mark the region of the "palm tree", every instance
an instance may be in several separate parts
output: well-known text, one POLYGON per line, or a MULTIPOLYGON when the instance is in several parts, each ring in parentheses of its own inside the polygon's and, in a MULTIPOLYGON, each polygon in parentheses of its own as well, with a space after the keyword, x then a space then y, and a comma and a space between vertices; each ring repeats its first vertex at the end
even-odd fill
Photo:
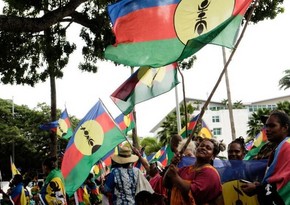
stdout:
POLYGON ((284 90, 288 89, 290 86, 290 70, 285 70, 284 72, 286 75, 282 78, 279 80, 279 83, 280 89, 284 88, 284 90))
POLYGON ((241 109, 245 108, 245 107, 241 100, 239 101, 237 101, 233 103, 233 109, 241 109))
MULTIPOLYGON (((170 138, 172 134, 176 134, 177 132, 177 123, 176 119, 177 119, 176 115, 176 111, 171 112, 173 113, 168 114, 163 122, 160 127, 163 128, 157 134, 157 136, 162 144, 162 147, 170 142, 170 138)), ((187 103, 186 107, 187 109, 187 118, 185 118, 185 110, 184 105, 181 105, 180 108, 181 122, 181 126, 184 127, 187 121, 188 123, 190 119, 192 114, 196 108, 191 103, 187 103)))
POLYGON ((271 110, 269 109, 258 109, 257 112, 253 112, 252 116, 249 119, 248 125, 249 129, 248 131, 247 129, 247 134, 249 139, 247 140, 250 140, 254 138, 261 130, 263 126, 263 124, 261 120, 262 116, 267 115, 269 114, 271 110))
POLYGON ((290 115, 290 102, 288 101, 283 101, 285 102, 281 102, 277 103, 277 109, 282 110, 285 112, 289 115, 290 115))

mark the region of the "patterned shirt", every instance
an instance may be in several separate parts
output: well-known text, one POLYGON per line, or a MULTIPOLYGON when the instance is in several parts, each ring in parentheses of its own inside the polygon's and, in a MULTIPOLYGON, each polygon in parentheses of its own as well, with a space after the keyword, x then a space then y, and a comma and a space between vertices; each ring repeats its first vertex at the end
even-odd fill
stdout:
POLYGON ((114 168, 109 175, 105 183, 104 190, 105 192, 109 192, 113 193, 113 204, 116 205, 135 205, 135 197, 137 186, 138 174, 140 171, 139 169, 134 167, 132 168, 127 168, 117 167, 119 168, 114 168))

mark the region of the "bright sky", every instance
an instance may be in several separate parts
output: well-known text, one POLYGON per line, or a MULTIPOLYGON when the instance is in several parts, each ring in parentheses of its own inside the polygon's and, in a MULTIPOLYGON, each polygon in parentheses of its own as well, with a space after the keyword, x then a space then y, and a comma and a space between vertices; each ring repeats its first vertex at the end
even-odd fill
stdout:
MULTIPOLYGON (((288 28, 290 16, 290 1, 284 1, 285 13, 280 15, 274 20, 269 20, 253 25, 249 25, 241 42, 228 68, 232 97, 232 101, 252 102, 282 96, 289 95, 289 90, 280 90, 278 86, 278 82, 284 75, 283 71, 290 68, 290 29, 288 28)), ((95 74, 78 71, 78 65, 82 58, 80 48, 70 57, 70 61, 68 65, 64 70, 64 77, 57 80, 57 105, 59 109, 63 110, 66 104, 69 115, 74 115, 80 119, 84 117, 91 108, 100 98, 113 116, 116 117, 121 113, 110 98, 110 94, 130 76, 131 71, 129 67, 116 66, 112 63, 108 62, 102 62, 98 63, 99 69, 95 74)), ((185 79, 186 97, 206 100, 208 95, 210 94, 223 68, 222 48, 218 46, 207 45, 196 54, 197 60, 192 69, 183 72, 185 79)), ((142 103, 136 106, 137 120, 137 132, 139 136, 148 136, 149 131, 171 110, 175 107, 176 103, 175 98, 175 89, 158 97, 142 103)), ((16 104, 23 105, 27 105, 31 108, 36 107, 37 103, 44 102, 50 105, 50 90, 49 79, 47 82, 38 84, 33 88, 28 86, 12 85, 14 86, 0 84, 0 98, 5 99, 13 99, 16 104)), ((220 101, 227 98, 224 79, 211 100, 220 101)), ((74 40, 76 44, 82 44, 77 32, 68 32, 69 38, 74 40)), ((179 102, 182 100, 182 89, 181 84, 177 85, 179 102)))

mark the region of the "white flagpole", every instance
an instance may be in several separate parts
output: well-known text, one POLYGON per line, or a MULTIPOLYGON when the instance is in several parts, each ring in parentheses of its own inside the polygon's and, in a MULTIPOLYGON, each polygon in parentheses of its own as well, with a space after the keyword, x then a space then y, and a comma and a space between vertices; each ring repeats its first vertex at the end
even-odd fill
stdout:
POLYGON ((176 118, 177 122, 177 130, 178 132, 176 133, 180 133, 181 129, 181 125, 180 110, 179 105, 178 94, 178 90, 176 85, 175 87, 175 92, 176 108, 176 114, 177 120, 176 118))

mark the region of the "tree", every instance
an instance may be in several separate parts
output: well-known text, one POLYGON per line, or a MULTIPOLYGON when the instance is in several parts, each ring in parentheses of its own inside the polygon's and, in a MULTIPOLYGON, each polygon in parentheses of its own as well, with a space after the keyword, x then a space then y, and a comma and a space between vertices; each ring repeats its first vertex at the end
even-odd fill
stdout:
MULTIPOLYGON (((176 111, 173 111, 166 116, 160 127, 162 129, 157 133, 157 137, 163 146, 169 143, 171 135, 176 134, 177 132, 177 123, 176 119, 177 119, 176 115, 176 111)), ((190 103, 189 102, 186 106, 187 110, 187 116, 185 119, 185 109, 184 105, 181 105, 180 108, 181 122, 181 126, 184 127, 187 121, 188 123, 195 109, 195 107, 190 103)))
POLYGON ((279 80, 279 85, 280 89, 284 88, 284 90, 288 89, 290 86, 290 70, 285 70, 284 72, 285 74, 286 75, 279 80))
POLYGON ((241 100, 239 101, 237 101, 233 103, 233 109, 244 109, 245 107, 241 100))
POLYGON ((249 130, 247 130, 247 133, 248 137, 247 141, 249 141, 255 137, 261 130, 263 126, 261 119, 262 116, 267 115, 269 114, 271 110, 269 109, 258 109, 257 112, 253 112, 251 117, 249 119, 248 124, 249 130))
POLYGON ((157 138, 155 137, 148 137, 144 138, 141 142, 141 146, 144 147, 145 147, 145 153, 147 156, 151 154, 160 150, 162 146, 161 147, 161 143, 159 143, 157 138))
MULTIPOLYGON (((22 174, 33 170, 39 173, 42 173, 41 166, 42 161, 50 153, 49 147, 50 143, 49 138, 49 132, 40 130, 39 126, 50 121, 50 107, 43 103, 38 105, 35 109, 31 110, 26 105, 15 105, 9 100, 4 100, 0 99, 0 149, 0 162, 1 160, 0 168, 4 179, 7 180, 11 179, 10 156, 14 156, 15 165, 20 168, 22 174)), ((64 150, 68 141, 59 140, 60 150, 64 150)), ((60 111, 58 111, 59 115, 60 111)))

